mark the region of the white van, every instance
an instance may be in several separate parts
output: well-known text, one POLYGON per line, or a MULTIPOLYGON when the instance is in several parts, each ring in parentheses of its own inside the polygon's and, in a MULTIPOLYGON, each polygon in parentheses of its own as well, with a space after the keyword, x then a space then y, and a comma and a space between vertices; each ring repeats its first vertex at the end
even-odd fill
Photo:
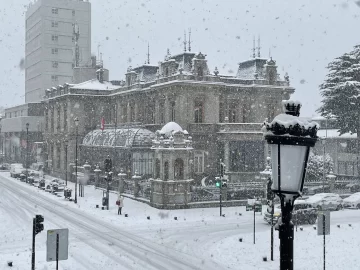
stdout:
POLYGON ((24 169, 22 164, 20 163, 14 163, 10 165, 10 176, 15 178, 20 176, 20 173, 21 175, 23 169, 24 169))

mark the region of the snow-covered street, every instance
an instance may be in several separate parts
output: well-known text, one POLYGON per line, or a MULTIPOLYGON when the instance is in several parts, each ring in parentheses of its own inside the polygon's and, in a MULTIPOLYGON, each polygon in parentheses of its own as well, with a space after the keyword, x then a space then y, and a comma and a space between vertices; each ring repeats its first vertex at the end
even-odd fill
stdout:
MULTIPOLYGON (((275 241, 274 262, 270 262, 270 227, 264 223, 260 214, 256 212, 256 245, 253 244, 253 213, 245 211, 245 207, 224 208, 225 217, 219 217, 219 208, 179 210, 159 210, 129 199, 125 199, 124 211, 129 217, 116 215, 116 194, 110 194, 110 211, 96 209, 94 204, 100 204, 102 191, 89 186, 85 187, 85 197, 78 199, 78 205, 9 177, 6 171, 0 174, 0 209, 3 222, 1 227, 5 233, 0 239, 0 269, 8 269, 6 262, 11 259, 14 263, 13 269, 29 269, 31 257, 31 221, 34 214, 42 214, 45 219, 45 230, 36 237, 36 261, 37 269, 54 269, 56 264, 46 262, 46 229, 69 228, 69 260, 59 262, 60 269, 122 269, 279 269, 278 232, 274 233, 275 241), (267 256, 268 262, 262 262, 262 256, 267 256), (239 238, 243 238, 243 242, 239 242, 239 238)), ((360 211, 354 210, 332 212, 332 221, 331 234, 327 238, 327 269, 357 269, 356 252, 359 248, 360 238, 355 232, 360 228, 360 211), (350 262, 345 258, 349 256, 355 258, 350 262), (335 225, 341 224, 340 229, 335 225)), ((322 264, 322 237, 317 236, 312 226, 307 225, 295 232, 295 269, 320 269, 322 264)))

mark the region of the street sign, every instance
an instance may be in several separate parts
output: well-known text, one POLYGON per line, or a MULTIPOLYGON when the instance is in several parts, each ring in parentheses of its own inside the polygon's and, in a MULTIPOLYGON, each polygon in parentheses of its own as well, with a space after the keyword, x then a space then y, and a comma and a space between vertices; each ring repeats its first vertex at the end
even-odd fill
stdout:
POLYGON ((329 235, 330 233, 330 213, 329 211, 325 211, 323 212, 319 212, 318 215, 317 230, 317 234, 320 235, 329 235))
POLYGON ((67 229, 55 229, 53 230, 48 230, 47 233, 47 249, 46 260, 49 261, 56 261, 57 236, 58 234, 58 260, 67 260, 68 258, 68 238, 69 230, 67 229))

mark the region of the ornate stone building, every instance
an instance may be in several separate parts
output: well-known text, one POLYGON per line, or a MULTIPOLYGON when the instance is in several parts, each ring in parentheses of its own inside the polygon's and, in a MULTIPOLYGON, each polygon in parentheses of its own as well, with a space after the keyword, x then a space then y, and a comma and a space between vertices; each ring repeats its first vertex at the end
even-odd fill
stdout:
MULTIPOLYGON (((277 72, 276 62, 271 59, 254 58, 239 64, 237 74, 233 76, 220 75, 216 67, 212 73, 208 66, 206 55, 199 53, 186 52, 172 56, 168 50, 165 59, 156 66, 147 64, 135 68, 129 67, 124 80, 118 81, 104 81, 102 71, 98 70, 98 79, 74 85, 66 84, 54 87, 46 92, 45 101, 45 138, 50 172, 56 175, 63 175, 67 164, 74 160, 75 139, 76 129, 74 123, 75 116, 79 119, 78 138, 81 165, 88 159, 102 164, 102 160, 91 160, 93 155, 108 151, 113 145, 93 145, 93 153, 89 152, 88 138, 94 130, 99 130, 100 119, 104 119, 106 132, 116 134, 115 129, 128 129, 130 124, 140 126, 142 130, 155 131, 160 129, 164 124, 172 121, 177 123, 192 136, 194 151, 194 176, 195 182, 207 177, 212 178, 217 174, 217 169, 220 158, 226 164, 230 182, 240 182, 253 180, 264 169, 266 149, 260 128, 266 118, 272 119, 281 109, 281 101, 288 98, 295 91, 289 84, 288 75, 282 80, 277 72)), ((119 155, 114 160, 115 171, 119 171, 124 158, 132 158, 119 155)), ((128 167, 129 176, 133 174, 133 166, 128 167)), ((141 161, 145 159, 140 151, 138 156, 141 161)))

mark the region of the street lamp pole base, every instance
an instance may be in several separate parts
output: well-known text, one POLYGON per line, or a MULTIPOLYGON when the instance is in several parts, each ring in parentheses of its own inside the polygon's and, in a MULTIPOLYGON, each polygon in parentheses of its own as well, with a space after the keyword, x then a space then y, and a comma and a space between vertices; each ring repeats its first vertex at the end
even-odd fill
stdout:
POLYGON ((293 249, 294 229, 294 225, 291 220, 293 206, 291 202, 286 202, 284 206, 284 201, 282 201, 282 223, 279 227, 280 249, 280 270, 293 270, 293 249))

